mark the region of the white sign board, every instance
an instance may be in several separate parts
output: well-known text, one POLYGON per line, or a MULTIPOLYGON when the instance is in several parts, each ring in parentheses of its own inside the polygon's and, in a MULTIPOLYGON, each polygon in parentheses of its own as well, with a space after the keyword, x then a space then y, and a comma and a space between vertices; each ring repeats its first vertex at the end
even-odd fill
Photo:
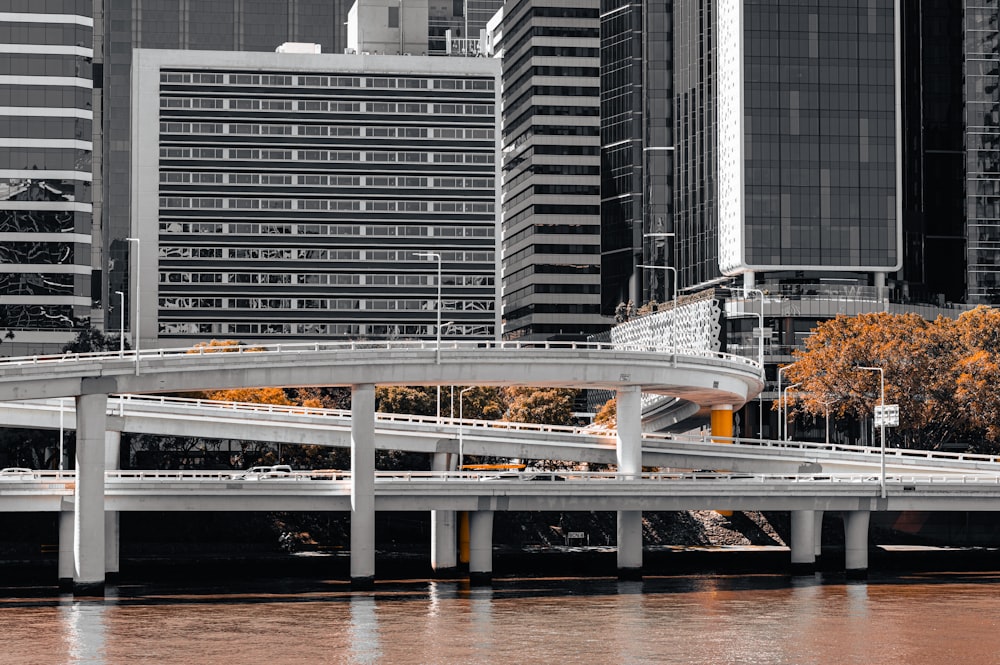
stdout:
POLYGON ((899 426, 899 404, 889 404, 882 406, 875 406, 874 419, 874 423, 876 427, 884 426, 889 427, 895 427, 899 426))

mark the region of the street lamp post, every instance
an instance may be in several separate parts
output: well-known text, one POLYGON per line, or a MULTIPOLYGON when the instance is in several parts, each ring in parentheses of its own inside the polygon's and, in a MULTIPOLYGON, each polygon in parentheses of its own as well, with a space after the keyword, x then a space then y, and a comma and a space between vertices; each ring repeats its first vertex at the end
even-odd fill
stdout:
POLYGON ((124 328, 125 310, 124 293, 121 291, 114 291, 119 296, 120 314, 120 329, 119 334, 120 338, 119 343, 119 353, 120 357, 124 357, 124 328))
MULTIPOLYGON (((671 314, 670 325, 670 345, 672 353, 676 355, 676 338, 675 333, 676 319, 678 315, 677 309, 678 283, 679 275, 675 266, 658 266, 638 265, 639 268, 662 269, 671 270, 673 273, 673 286, 672 290, 673 310, 671 314)), ((644 238, 673 238, 677 236, 674 232, 651 232, 642 234, 644 238)), ((676 261, 672 260, 670 262, 676 264, 676 261)))
POLYGON ((834 400, 826 400, 819 402, 824 405, 825 427, 825 441, 826 445, 830 445, 829 423, 829 409, 830 405, 834 403, 834 400))
POLYGON ((462 470, 464 454, 464 422, 463 417, 464 395, 467 391, 471 390, 474 386, 470 386, 460 390, 459 396, 459 442, 458 465, 458 471, 462 470))
POLYGON ((672 301, 673 303, 673 309, 670 320, 670 341, 671 353, 676 355, 677 351, 676 347, 675 338, 676 319, 678 314, 677 309, 677 298, 678 294, 677 285, 677 279, 678 273, 676 268, 672 266, 659 266, 638 264, 636 267, 646 269, 658 269, 672 271, 673 273, 674 284, 672 301))
POLYGON ((442 259, 440 253, 426 251, 428 252, 417 252, 413 255, 426 260, 437 260, 437 289, 436 312, 436 335, 437 349, 436 362, 440 363, 441 325, 442 295, 442 286, 441 282, 442 268, 442 259))
POLYGON ((781 400, 782 390, 782 382, 783 372, 793 365, 790 364, 777 368, 777 389, 779 410, 778 427, 778 434, 777 438, 779 441, 783 440, 782 430, 783 418, 783 404, 781 400))
POLYGON ((779 427, 783 426, 784 430, 784 441, 789 441, 789 436, 787 398, 788 391, 801 385, 801 383, 795 383, 786 387, 784 391, 784 398, 779 390, 779 416, 781 420, 779 427))
MULTIPOLYGON (((425 252, 416 252, 415 256, 428 260, 437 260, 437 288, 436 311, 436 363, 440 364, 441 335, 442 331, 441 317, 442 309, 442 285, 441 281, 442 271, 442 258, 440 253, 427 251, 425 252)), ((437 389, 436 410, 436 417, 440 419, 440 385, 437 389)))
MULTIPOLYGON (((758 357, 761 373, 762 381, 766 381, 766 373, 764 363, 764 294, 761 289, 745 288, 744 293, 745 298, 749 298, 750 294, 754 294, 758 295, 760 299, 759 324, 759 350, 758 357)), ((763 439, 763 400, 762 395, 758 395, 759 413, 760 438, 763 439)))
POLYGON ((140 310, 141 304, 141 293, 140 289, 141 269, 141 247, 139 238, 126 237, 126 241, 135 243, 136 254, 135 267, 135 282, 136 286, 134 315, 135 314, 133 325, 134 329, 134 338, 133 349, 135 353, 136 364, 139 360, 141 324, 140 310))
POLYGON ((884 371, 883 367, 859 366, 854 370, 878 371, 880 376, 880 405, 882 408, 882 416, 880 422, 880 479, 881 497, 886 498, 885 448, 886 441, 885 436, 885 392, 884 371))

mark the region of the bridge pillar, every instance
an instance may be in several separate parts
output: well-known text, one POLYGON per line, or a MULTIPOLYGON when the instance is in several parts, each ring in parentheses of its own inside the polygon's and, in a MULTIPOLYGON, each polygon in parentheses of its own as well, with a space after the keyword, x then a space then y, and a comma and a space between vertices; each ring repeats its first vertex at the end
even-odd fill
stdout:
POLYGON ((76 397, 76 473, 74 525, 74 593, 88 595, 103 594, 105 579, 105 517, 104 504, 105 488, 104 465, 107 394, 84 394, 76 397))
MULTIPOLYGON (((724 437, 724 439, 715 439, 714 443, 732 443, 731 438, 734 432, 733 421, 733 405, 712 405, 710 413, 710 418, 711 434, 715 437, 724 437)), ((734 514, 732 510, 718 510, 717 513, 726 517, 730 517, 734 514)))
MULTIPOLYGON (((616 395, 617 407, 617 438, 616 445, 618 472, 628 478, 638 478, 641 474, 641 393, 638 387, 619 388, 616 395)), ((617 559, 618 575, 620 579, 640 579, 642 574, 642 511, 617 511, 617 559)))
MULTIPOLYGON (((723 437, 726 439, 732 439, 734 430, 733 423, 733 405, 712 405, 710 415, 711 432, 714 437, 723 437)), ((715 443, 731 443, 730 440, 720 440, 715 443)))
POLYGON ((824 514, 824 511, 820 510, 814 510, 814 555, 815 561, 819 562, 821 560, 822 552, 822 526, 824 514))
MULTIPOLYGON (((105 578, 110 580, 118 575, 120 568, 120 542, 119 513, 115 511, 105 511, 105 578)), ((105 470, 120 470, 120 450, 121 432, 107 431, 105 435, 105 470)))
MULTIPOLYGON (((457 570, 457 543, 456 512, 451 510, 431 510, 431 562, 432 570, 439 576, 447 576, 457 570)), ((448 453, 434 453, 432 460, 432 471, 451 471, 453 456, 448 453)))
POLYGON ((850 579, 863 579, 867 577, 868 571, 868 539, 870 515, 870 511, 846 511, 843 516, 845 532, 845 560, 846 576, 850 579))
POLYGON ((469 576, 471 585, 490 585, 492 580, 493 511, 487 510, 469 511, 470 535, 470 549, 469 576))
POLYGON ((74 556, 75 547, 74 534, 75 511, 63 509, 58 516, 58 527, 59 531, 57 572, 58 576, 58 585, 61 591, 72 591, 75 571, 74 556))
POLYGON ((815 570, 815 511, 808 510, 791 511, 791 568, 793 574, 812 574, 815 570))
POLYGON ((350 571, 352 587, 359 589, 370 589, 374 587, 375 564, 375 511, 374 488, 375 454, 375 384, 352 385, 351 420, 351 528, 350 571))

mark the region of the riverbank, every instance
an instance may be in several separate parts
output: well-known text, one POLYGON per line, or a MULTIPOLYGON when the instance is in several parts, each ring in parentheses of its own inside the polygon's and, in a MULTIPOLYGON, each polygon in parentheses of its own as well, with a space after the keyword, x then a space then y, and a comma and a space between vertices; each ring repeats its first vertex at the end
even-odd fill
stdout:
MULTIPOLYGON (((228 552, 218 550, 128 557, 121 560, 121 571, 115 578, 118 584, 160 583, 218 585, 236 581, 239 585, 278 578, 319 580, 349 583, 349 555, 347 551, 295 553, 279 553, 258 551, 228 552)), ((655 546, 644 549, 644 576, 653 577, 692 575, 786 574, 790 571, 788 547, 781 546, 655 546)), ((555 546, 518 549, 498 548, 494 551, 494 578, 509 577, 558 577, 595 578, 616 576, 616 548, 605 546, 555 546)), ((890 574, 989 571, 1000 569, 1000 549, 911 546, 874 546, 870 551, 870 569, 873 573, 890 574)), ((25 558, 0 560, 0 588, 55 585, 57 573, 55 557, 41 555, 25 558)), ((376 576, 380 580, 434 579, 429 553, 416 551, 376 552, 376 576)), ((817 562, 817 571, 833 575, 843 570, 843 551, 827 548, 817 562)), ((444 577, 463 578, 461 570, 444 577)))

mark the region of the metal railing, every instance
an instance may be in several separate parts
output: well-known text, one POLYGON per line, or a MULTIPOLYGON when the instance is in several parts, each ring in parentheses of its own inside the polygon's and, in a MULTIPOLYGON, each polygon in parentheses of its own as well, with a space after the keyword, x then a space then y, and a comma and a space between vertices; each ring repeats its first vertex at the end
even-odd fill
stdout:
MULTIPOLYGON (((207 355, 224 354, 300 354, 330 352, 387 351, 462 351, 507 350, 511 351, 532 350, 584 352, 588 351, 656 353, 652 348, 597 342, 559 341, 505 341, 443 340, 439 346, 435 340, 406 340, 402 341, 327 341, 226 346, 130 350, 122 352, 117 351, 36 355, 0 358, 0 367, 6 366, 81 363, 89 361, 107 361, 122 360, 134 363, 144 360, 169 358, 197 360, 207 355)), ((759 364, 754 360, 733 354, 695 349, 678 349, 676 355, 681 358, 690 358, 720 360, 759 369, 759 364)))

